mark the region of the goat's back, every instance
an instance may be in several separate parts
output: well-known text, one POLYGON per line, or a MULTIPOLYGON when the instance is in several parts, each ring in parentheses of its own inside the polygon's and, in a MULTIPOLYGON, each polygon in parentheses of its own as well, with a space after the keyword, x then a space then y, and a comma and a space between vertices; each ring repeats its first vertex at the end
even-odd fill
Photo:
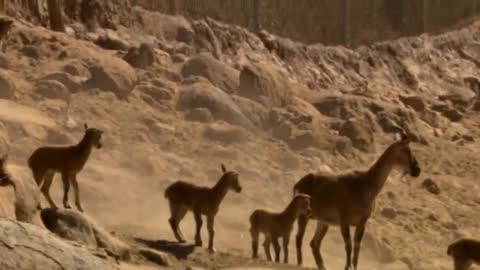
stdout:
POLYGON ((200 204, 207 200, 208 200, 208 187, 198 186, 194 184, 179 180, 175 182, 168 186, 164 193, 165 198, 174 203, 181 203, 186 205, 191 206, 195 204, 200 204))
POLYGON ((32 170, 41 168, 44 169, 62 169, 75 157, 72 157, 72 147, 52 147, 49 146, 45 147, 41 147, 35 150, 31 155, 28 160, 28 165, 32 170))
POLYGON ((447 254, 450 256, 455 257, 459 257, 468 259, 472 260, 478 264, 479 262, 480 264, 480 241, 479 241, 472 239, 461 239, 459 240, 454 242, 449 245, 447 249, 447 254))
POLYGON ((279 214, 279 213, 274 212, 262 209, 257 209, 251 214, 249 219, 251 228, 257 231, 262 232, 270 231, 274 230, 277 225, 277 221, 279 214))

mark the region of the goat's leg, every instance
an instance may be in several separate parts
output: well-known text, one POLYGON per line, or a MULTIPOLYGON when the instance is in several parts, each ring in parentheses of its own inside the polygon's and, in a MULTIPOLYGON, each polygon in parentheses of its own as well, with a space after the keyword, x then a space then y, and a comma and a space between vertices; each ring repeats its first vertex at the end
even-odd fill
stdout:
POLYGON ((274 250, 275 254, 275 262, 279 263, 280 261, 280 252, 281 250, 278 237, 273 237, 272 240, 274 250))
POLYGON ((63 185, 64 191, 63 198, 63 202, 64 208, 68 209, 72 208, 71 207, 69 203, 68 195, 70 187, 70 183, 69 176, 67 172, 63 172, 61 173, 63 185))
POLYGON ((284 263, 287 264, 288 264, 289 258, 289 244, 290 234, 287 234, 282 237, 283 242, 283 246, 284 258, 284 263))
POLYGON ((317 226, 314 237, 312 239, 310 243, 310 244, 315 261, 319 270, 325 270, 325 268, 323 258, 320 251, 321 244, 328 230, 328 225, 323 224, 319 221, 317 221, 317 226))
POLYGON ((263 245, 266 256, 268 261, 272 261, 271 253, 270 252, 271 236, 269 235, 265 235, 265 239, 263 245))
POLYGON ((472 263, 470 260, 462 258, 457 258, 455 257, 453 258, 454 262, 454 270, 469 270, 472 264, 472 263))
POLYGON ((356 269, 357 269, 361 245, 361 240, 362 242, 363 236, 365 231, 366 221, 361 224, 357 226, 356 226, 354 238, 353 257, 353 268, 356 269))
POLYGON ((77 208, 80 212, 82 212, 84 211, 82 205, 81 207, 80 196, 79 186, 77 181, 76 174, 72 174, 70 177, 70 181, 71 180, 74 192, 75 200, 75 204, 77 208))
POLYGON ((297 226, 298 224, 298 226, 296 238, 296 243, 297 261, 297 265, 300 266, 303 264, 302 245, 303 239, 307 225, 309 219, 307 215, 302 215, 298 217, 297 226))
POLYGON ((202 246, 201 232, 201 228, 203 223, 201 215, 201 213, 198 209, 194 209, 194 215, 196 226, 195 241, 195 245, 200 247, 201 246, 202 246))
POLYGON ((341 231, 345 246, 346 257, 346 261, 345 270, 353 270, 351 258, 352 252, 352 243, 350 233, 350 228, 348 224, 342 224, 341 227, 341 231))
POLYGON ((207 227, 209 238, 208 249, 211 251, 209 252, 215 253, 216 251, 214 247, 215 228, 214 227, 215 216, 211 215, 212 216, 207 216, 207 227))
POLYGON ((186 241, 182 232, 180 229, 179 224, 182 219, 183 219, 187 212, 187 209, 170 201, 169 200, 169 204, 171 215, 169 219, 169 223, 171 227, 175 237, 180 243, 182 243, 186 242, 186 241))
POLYGON ((259 234, 258 230, 254 229, 256 228, 251 227, 250 229, 250 233, 252 240, 252 258, 256 259, 257 257, 258 259, 258 250, 259 234))
POLYGON ((50 195, 50 188, 54 178, 55 172, 46 172, 44 176, 43 183, 41 189, 41 191, 48 202, 52 208, 57 208, 56 204, 55 204, 50 195))

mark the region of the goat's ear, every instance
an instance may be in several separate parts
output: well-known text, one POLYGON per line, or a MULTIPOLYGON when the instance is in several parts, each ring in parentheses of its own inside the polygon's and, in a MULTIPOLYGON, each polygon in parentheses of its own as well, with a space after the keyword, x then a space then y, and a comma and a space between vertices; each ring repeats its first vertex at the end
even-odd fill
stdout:
POLYGON ((222 162, 221 166, 223 174, 224 173, 228 172, 227 171, 225 166, 222 162))
POLYGON ((84 127, 86 131, 88 128, 88 127, 87 123, 84 123, 84 127))

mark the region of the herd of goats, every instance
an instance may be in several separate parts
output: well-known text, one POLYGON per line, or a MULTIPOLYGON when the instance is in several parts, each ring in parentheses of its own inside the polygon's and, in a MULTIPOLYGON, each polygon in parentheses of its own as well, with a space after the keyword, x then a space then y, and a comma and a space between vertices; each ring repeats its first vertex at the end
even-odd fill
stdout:
MULTIPOLYGON (((358 265, 361 243, 367 223, 374 209, 376 197, 381 191, 391 171, 395 169, 406 175, 419 178, 421 169, 409 146, 411 140, 402 132, 397 140, 387 147, 380 157, 366 170, 354 170, 343 174, 323 173, 307 174, 293 186, 293 198, 283 211, 275 212, 259 209, 250 214, 250 232, 252 240, 252 258, 258 258, 258 245, 260 233, 264 235, 263 247, 268 260, 272 261, 270 246, 273 245, 276 262, 280 262, 280 237, 283 243, 284 263, 288 263, 288 249, 290 237, 296 220, 299 230, 296 235, 297 265, 303 265, 302 243, 308 221, 316 219, 317 225, 314 236, 310 244, 318 269, 325 269, 324 263, 320 250, 321 244, 330 226, 340 226, 343 239, 345 244, 346 260, 345 270, 356 270, 358 265), (352 244, 350 225, 355 227, 352 244)), ((201 232, 202 222, 202 215, 206 217, 209 240, 208 249, 214 253, 214 223, 221 204, 228 191, 241 192, 242 188, 239 181, 238 173, 229 170, 222 164, 223 175, 213 187, 205 187, 182 181, 175 182, 166 189, 164 194, 169 203, 171 215, 168 221, 176 239, 180 242, 186 241, 179 225, 189 210, 193 212, 196 224, 195 245, 202 246, 201 232)), ((60 172, 64 188, 63 203, 64 208, 70 208, 68 194, 71 184, 73 185, 76 208, 83 213, 77 179, 77 175, 84 167, 94 147, 98 149, 102 147, 101 139, 103 131, 96 128, 90 128, 85 123, 85 134, 78 144, 67 146, 47 146, 36 149, 28 159, 28 165, 38 186, 52 208, 57 208, 49 193, 55 173, 60 172)), ((467 270, 474 264, 480 264, 480 241, 463 238, 448 245, 447 254, 452 257, 455 270, 467 270)), ((0 160, 0 181, 12 181, 4 169, 5 157, 0 160)))

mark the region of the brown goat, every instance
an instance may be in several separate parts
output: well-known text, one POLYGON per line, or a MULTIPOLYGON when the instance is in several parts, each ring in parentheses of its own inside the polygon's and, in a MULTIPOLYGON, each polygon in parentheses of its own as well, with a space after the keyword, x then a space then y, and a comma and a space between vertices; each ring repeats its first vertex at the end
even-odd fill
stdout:
POLYGON ((215 252, 214 243, 214 219, 219 210, 220 205, 229 190, 233 190, 239 194, 243 188, 239 185, 238 173, 231 171, 227 171, 224 165, 222 164, 223 175, 214 186, 210 188, 196 185, 182 181, 177 181, 169 186, 165 191, 165 198, 168 199, 171 213, 169 223, 172 229, 176 239, 180 242, 185 242, 184 236, 179 226, 179 224, 189 210, 193 212, 196 224, 195 243, 196 246, 202 246, 201 234, 202 220, 202 215, 207 215, 207 228, 209 236, 209 241, 208 248, 211 252, 215 252))
POLYGON ((310 196, 305 194, 296 194, 283 212, 273 212, 261 209, 255 210, 250 216, 250 232, 252 239, 252 258, 258 258, 258 244, 260 232, 264 234, 265 240, 263 245, 267 259, 271 262, 270 246, 272 242, 275 253, 275 261, 280 262, 280 251, 279 238, 283 239, 284 263, 288 265, 288 248, 290 237, 295 221, 299 215, 310 215, 310 196))
POLYGON ((102 148, 101 140, 103 131, 95 128, 90 128, 85 124, 85 132, 83 138, 78 144, 70 146, 47 146, 36 149, 28 159, 28 164, 33 174, 35 180, 52 208, 57 208, 50 196, 49 192, 55 173, 61 173, 64 190, 63 202, 64 208, 71 208, 68 199, 68 194, 70 186, 70 181, 73 186, 76 206, 79 211, 84 212, 80 202, 80 197, 77 179, 77 175, 84 167, 94 146, 98 149, 102 148))
POLYGON ((454 270, 468 270, 473 264, 480 265, 480 241, 472 239, 463 238, 452 243, 448 246, 447 251, 447 255, 451 256, 453 260, 454 266, 454 270))
POLYGON ((415 177, 420 176, 421 170, 416 159, 412 153, 409 146, 410 141, 406 135, 402 134, 401 139, 391 144, 374 164, 366 171, 353 171, 341 174, 330 174, 322 173, 306 175, 294 185, 294 192, 306 193, 311 196, 311 203, 312 213, 310 217, 300 216, 298 220, 298 232, 296 237, 297 259, 298 264, 302 265, 302 241, 309 218, 317 220, 317 226, 315 234, 310 244, 318 269, 325 269, 323 259, 320 253, 321 243, 330 225, 340 226, 345 245, 346 255, 346 270, 357 269, 361 242, 365 231, 366 224, 371 215, 375 205, 375 199, 382 189, 393 168, 398 169, 415 177), (356 226, 352 260, 352 243, 350 233, 350 226, 356 226))

